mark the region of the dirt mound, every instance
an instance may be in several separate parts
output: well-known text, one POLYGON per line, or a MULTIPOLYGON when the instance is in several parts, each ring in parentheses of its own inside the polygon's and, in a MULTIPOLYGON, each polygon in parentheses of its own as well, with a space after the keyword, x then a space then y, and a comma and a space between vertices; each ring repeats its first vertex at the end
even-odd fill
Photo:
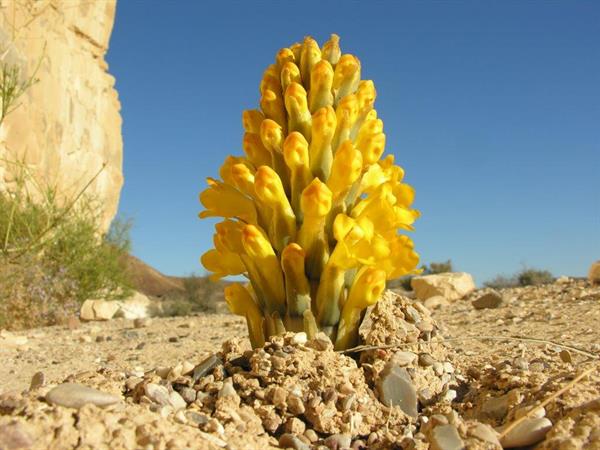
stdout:
POLYGON ((131 277, 132 286, 135 290, 148 296, 159 297, 163 297, 167 295, 181 293, 185 292, 183 278, 168 276, 163 274, 133 255, 126 255, 124 259, 125 266, 131 277))

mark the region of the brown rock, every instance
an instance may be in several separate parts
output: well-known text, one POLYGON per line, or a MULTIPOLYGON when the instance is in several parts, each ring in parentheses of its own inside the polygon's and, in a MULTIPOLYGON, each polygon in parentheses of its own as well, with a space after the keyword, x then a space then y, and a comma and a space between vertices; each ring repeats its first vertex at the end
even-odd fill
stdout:
POLYGON ((484 309, 489 308, 491 309, 499 307, 503 302, 503 298, 501 294, 494 290, 486 293, 481 296, 472 302, 473 307, 476 309, 484 309))
POLYGON ((588 281, 592 284, 600 284, 600 260, 593 262, 588 272, 588 281))

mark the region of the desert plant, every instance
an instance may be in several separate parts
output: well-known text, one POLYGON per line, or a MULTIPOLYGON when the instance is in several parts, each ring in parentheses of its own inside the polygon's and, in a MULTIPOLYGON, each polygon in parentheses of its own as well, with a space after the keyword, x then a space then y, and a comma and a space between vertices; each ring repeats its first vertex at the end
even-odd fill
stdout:
POLYGON ((538 285, 552 283, 554 280, 554 276, 550 272, 546 270, 542 270, 531 268, 524 268, 517 276, 518 281, 520 286, 538 285))
POLYGON ((510 288, 514 287, 519 286, 519 281, 516 275, 509 276, 503 275, 497 275, 492 279, 485 282, 483 286, 495 289, 499 289, 510 288))
POLYGON ((453 267, 452 262, 449 258, 449 260, 442 262, 430 262, 429 266, 425 265, 422 266, 423 272, 424 275, 446 273, 454 271, 453 267))
POLYGON ((0 193, 0 210, 7 213, 0 216, 0 321, 11 328, 56 323, 64 315, 72 314, 78 309, 79 303, 88 298, 116 298, 127 294, 129 289, 128 275, 121 261, 122 255, 129 250, 128 223, 116 219, 107 234, 103 235, 98 230, 98 203, 81 191, 74 200, 63 199, 59 201, 56 189, 41 185, 29 172, 25 164, 12 162, 20 168, 15 185, 11 190, 0 193), (28 186, 35 186, 37 195, 31 195, 28 186))
POLYGON ((339 350, 356 344, 359 325, 366 307, 377 302, 389 280, 411 273, 419 262, 412 241, 397 230, 410 230, 419 213, 410 207, 415 191, 402 181, 405 171, 394 163, 393 154, 381 159, 385 144, 382 121, 373 108, 376 94, 373 82, 360 79, 360 62, 355 56, 341 53, 338 36, 333 35, 322 48, 310 37, 278 52, 274 64, 267 68, 260 85, 260 110, 243 111, 242 121, 245 131, 243 142, 245 157, 228 156, 220 171, 222 181, 208 178, 209 187, 199 197, 206 210, 199 217, 224 216, 224 221, 217 224, 213 249, 202 255, 202 264, 218 278, 229 275, 244 275, 250 280, 248 285, 234 283, 225 288, 225 297, 231 312, 246 316, 252 346, 261 346, 268 337, 286 331, 306 331, 310 338, 320 329, 328 334, 339 350))

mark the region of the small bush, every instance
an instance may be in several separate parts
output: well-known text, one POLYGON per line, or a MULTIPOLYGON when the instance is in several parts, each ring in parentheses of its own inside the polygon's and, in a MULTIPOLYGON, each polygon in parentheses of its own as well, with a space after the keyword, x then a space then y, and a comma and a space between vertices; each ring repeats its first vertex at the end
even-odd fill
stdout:
POLYGON ((100 233, 97 225, 99 208, 94 200, 80 193, 73 201, 58 201, 56 189, 41 189, 28 174, 23 164, 14 191, 0 193, 0 248, 0 327, 13 329, 58 323, 64 318, 76 313, 81 302, 89 298, 113 299, 127 295, 129 291, 128 275, 121 261, 122 255, 129 250, 128 223, 117 220, 105 236, 100 233), (34 199, 26 188, 35 184, 41 194, 34 199))
POLYGON ((555 280, 553 276, 548 270, 540 270, 528 268, 521 271, 518 275, 518 281, 521 286, 539 285, 551 283, 555 280))
POLYGON ((495 289, 499 289, 510 288, 514 287, 519 286, 519 281, 516 275, 511 276, 499 275, 488 281, 484 282, 484 286, 495 289))
POLYGON ((162 302, 164 314, 168 316, 188 315, 194 313, 216 313, 222 311, 224 305, 223 290, 225 282, 221 281, 217 282, 211 281, 209 277, 192 274, 183 279, 184 292, 167 296, 162 302))

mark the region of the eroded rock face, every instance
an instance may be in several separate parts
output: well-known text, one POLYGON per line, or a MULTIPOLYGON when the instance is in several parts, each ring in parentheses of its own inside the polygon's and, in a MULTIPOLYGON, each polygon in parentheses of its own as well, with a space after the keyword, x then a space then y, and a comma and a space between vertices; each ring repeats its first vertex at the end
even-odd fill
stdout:
MULTIPOLYGON (((122 171, 122 146, 120 104, 114 87, 115 79, 107 71, 108 67, 104 58, 115 18, 116 0, 82 2, 74 7, 59 0, 43 1, 26 0, 21 2, 3 2, 0 11, 0 56, 4 55, 3 62, 20 67, 22 75, 29 77, 39 67, 35 75, 39 80, 18 100, 19 106, 6 117, 0 128, 0 190, 15 188, 21 169, 17 163, 25 163, 28 171, 38 184, 56 189, 63 200, 74 198, 96 174, 101 172, 85 192, 97 201, 100 211, 101 230, 106 230, 116 213, 123 180, 122 171)), ((30 188, 36 190, 32 182, 30 188)))

